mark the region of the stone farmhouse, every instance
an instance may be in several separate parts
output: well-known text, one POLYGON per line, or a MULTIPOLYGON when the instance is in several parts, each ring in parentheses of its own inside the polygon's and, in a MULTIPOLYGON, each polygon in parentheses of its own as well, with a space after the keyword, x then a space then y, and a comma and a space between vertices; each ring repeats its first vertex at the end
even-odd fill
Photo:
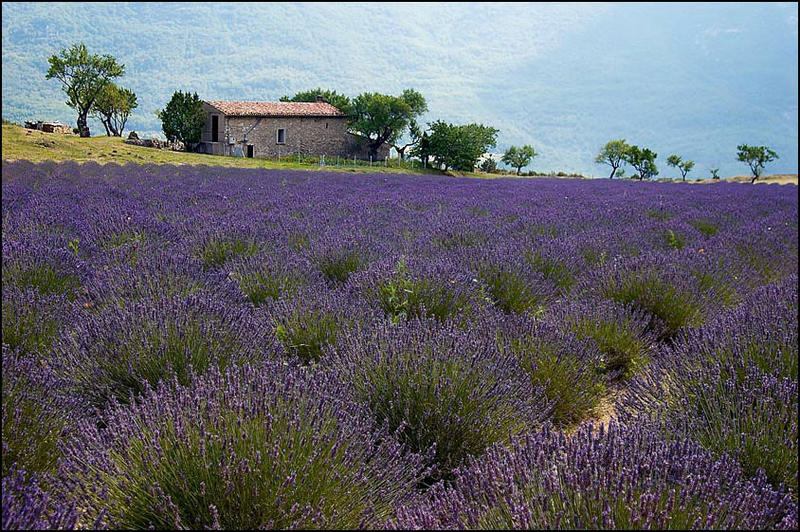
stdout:
MULTIPOLYGON (((203 108, 208 116, 197 151, 208 154, 247 157, 285 157, 298 154, 317 156, 368 159, 368 149, 366 138, 347 132, 347 115, 318 97, 317 102, 254 102, 232 101, 203 101, 203 108)), ((390 147, 384 144, 378 152, 378 161, 388 156, 390 147)))

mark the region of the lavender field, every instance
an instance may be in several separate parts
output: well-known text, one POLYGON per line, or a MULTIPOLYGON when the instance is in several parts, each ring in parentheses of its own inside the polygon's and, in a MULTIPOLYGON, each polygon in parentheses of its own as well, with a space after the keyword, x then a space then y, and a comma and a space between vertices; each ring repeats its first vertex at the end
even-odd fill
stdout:
POLYGON ((390 529, 533 528, 796 529, 798 525, 798 199, 796 186, 690 185, 601 180, 490 180, 178 166, 22 162, 2 164, 2 529, 59 528, 373 528, 390 529))

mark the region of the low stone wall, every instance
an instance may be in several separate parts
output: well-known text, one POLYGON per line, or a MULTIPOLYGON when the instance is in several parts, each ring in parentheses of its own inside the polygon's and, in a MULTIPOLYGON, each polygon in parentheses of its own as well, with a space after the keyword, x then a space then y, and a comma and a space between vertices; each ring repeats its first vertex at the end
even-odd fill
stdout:
POLYGON ((170 142, 156 138, 146 139, 140 139, 138 137, 130 137, 124 140, 125 143, 140 146, 161 149, 166 149, 176 151, 184 151, 184 144, 180 142, 170 142))
POLYGON ((35 121, 37 122, 26 121, 24 126, 28 129, 32 129, 50 133, 69 134, 73 133, 72 127, 67 124, 57 122, 35 121))

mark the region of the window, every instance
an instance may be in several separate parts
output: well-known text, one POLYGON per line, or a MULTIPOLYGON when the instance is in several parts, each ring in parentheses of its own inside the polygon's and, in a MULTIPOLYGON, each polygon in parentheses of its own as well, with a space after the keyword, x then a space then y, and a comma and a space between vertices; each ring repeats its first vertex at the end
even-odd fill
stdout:
POLYGON ((218 142, 219 140, 218 132, 219 120, 219 115, 212 115, 211 120, 211 142, 218 142))
POLYGON ((284 144, 285 142, 285 129, 281 128, 277 130, 277 143, 280 144, 284 144))
POLYGON ((254 156, 254 147, 251 143, 250 145, 247 145, 247 157, 249 158, 253 158, 254 156))

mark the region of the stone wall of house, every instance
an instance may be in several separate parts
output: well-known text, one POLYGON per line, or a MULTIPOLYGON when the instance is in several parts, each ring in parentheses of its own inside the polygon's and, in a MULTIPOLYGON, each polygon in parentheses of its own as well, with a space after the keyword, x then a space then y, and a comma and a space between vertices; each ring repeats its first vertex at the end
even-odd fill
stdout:
POLYGON ((239 148, 243 154, 247 153, 247 145, 253 145, 254 157, 274 157, 300 154, 305 155, 325 155, 329 157, 341 156, 346 157, 350 152, 350 143, 348 138, 346 117, 228 117, 225 121, 226 130, 222 131, 222 138, 226 133, 231 156, 239 148), (278 129, 285 129, 284 143, 278 143, 278 129))
MULTIPOLYGON (((233 156, 247 156, 247 145, 253 145, 253 157, 275 158, 300 154, 308 156, 318 156, 352 158, 367 160, 369 156, 368 146, 363 138, 347 132, 347 117, 324 117, 302 116, 280 117, 273 116, 253 117, 226 116, 204 102, 204 109, 207 113, 207 118, 197 151, 202 153, 233 156), (218 142, 212 142, 212 115, 218 115, 218 142), (284 143, 278 143, 278 129, 285 129, 284 143)), ((377 160, 382 160, 388 156, 390 147, 384 144, 378 151, 377 160)))

